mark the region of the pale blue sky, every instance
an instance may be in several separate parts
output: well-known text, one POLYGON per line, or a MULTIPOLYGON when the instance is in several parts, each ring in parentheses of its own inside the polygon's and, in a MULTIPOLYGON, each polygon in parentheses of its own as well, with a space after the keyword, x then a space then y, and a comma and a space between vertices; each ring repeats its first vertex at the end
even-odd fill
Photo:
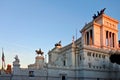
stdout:
POLYGON ((72 36, 76 34, 76 28, 77 30, 77 37, 81 37, 80 36, 79 30, 84 26, 84 24, 92 20, 92 18, 93 14, 100 10, 104 8, 106 8, 106 9, 105 13, 110 16, 118 20, 120 20, 120 10, 119 3, 120 5, 120 0, 0 0, 0 44, 1 52, 3 47, 4 49, 6 64, 11 64, 12 66, 12 63, 16 54, 19 56, 21 65, 23 67, 27 67, 28 64, 30 64, 34 63, 36 54, 35 55, 35 50, 39 48, 40 48, 47 54, 48 51, 53 48, 55 43, 61 40, 63 46, 69 44, 72 40, 72 36))

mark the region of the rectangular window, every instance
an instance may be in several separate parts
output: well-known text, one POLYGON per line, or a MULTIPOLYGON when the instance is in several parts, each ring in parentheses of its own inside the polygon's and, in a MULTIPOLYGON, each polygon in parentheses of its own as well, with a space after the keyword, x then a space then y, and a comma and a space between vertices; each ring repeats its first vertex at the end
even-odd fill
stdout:
POLYGON ((95 53, 92 54, 94 58, 95 54, 95 53))
POLYGON ((64 75, 63 77, 62 75, 62 80, 66 80, 64 75))
POLYGON ((102 55, 102 58, 105 59, 105 55, 102 55))
POLYGON ((106 31, 106 46, 110 45, 109 44, 108 35, 108 31, 106 31))
POLYGON ((91 68, 92 67, 91 63, 88 63, 89 68, 91 68))
POLYGON ((110 31, 109 34, 109 35, 110 47, 112 47, 112 36, 110 31))
POLYGON ((93 33, 91 29, 90 31, 90 45, 94 44, 93 43, 93 33))
POLYGON ((96 52, 96 57, 98 57, 98 54, 96 52))
POLYGON ((63 64, 63 66, 66 66, 66 61, 64 59, 63 64))
POLYGON ((112 37, 113 44, 112 42, 114 48, 114 33, 112 34, 113 38, 112 37))
POLYGON ((29 77, 34 77, 34 71, 29 71, 29 77))
POLYGON ((91 52, 88 52, 87 55, 90 56, 91 56, 91 52))
POLYGON ((82 55, 79 56, 80 62, 82 59, 82 55))
POLYGON ((101 54, 99 54, 99 58, 101 58, 101 54))
POLYGON ((103 67, 104 70, 106 68, 104 64, 103 67))
POLYGON ((89 32, 87 32, 87 39, 86 42, 87 40, 87 45, 89 45, 89 32))
POLYGON ((63 73, 64 74, 60 74, 60 80, 67 80, 67 75, 63 73))

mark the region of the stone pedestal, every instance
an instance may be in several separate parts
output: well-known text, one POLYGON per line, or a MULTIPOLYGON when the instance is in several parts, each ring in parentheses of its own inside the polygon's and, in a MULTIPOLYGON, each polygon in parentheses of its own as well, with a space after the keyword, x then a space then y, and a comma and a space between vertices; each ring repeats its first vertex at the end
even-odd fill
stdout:
POLYGON ((37 57, 36 55, 35 62, 36 63, 28 65, 28 68, 34 69, 38 69, 43 68, 44 64, 44 56, 41 55, 41 56, 38 55, 37 57))
POLYGON ((20 63, 19 65, 20 59, 19 61, 17 54, 15 57, 15 61, 13 63, 13 74, 15 74, 19 73, 20 67, 20 63))

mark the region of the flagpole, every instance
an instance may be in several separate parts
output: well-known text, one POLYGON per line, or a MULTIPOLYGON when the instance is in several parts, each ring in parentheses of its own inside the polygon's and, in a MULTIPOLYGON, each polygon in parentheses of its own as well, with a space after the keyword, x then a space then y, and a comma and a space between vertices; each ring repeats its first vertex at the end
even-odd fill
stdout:
POLYGON ((3 47, 2 49, 2 71, 3 69, 3 47))
POLYGON ((3 60, 2 62, 2 71, 3 69, 3 60))
POLYGON ((5 66, 5 58, 4 60, 5 56, 4 58, 4 52, 2 47, 2 70, 4 70, 5 66))

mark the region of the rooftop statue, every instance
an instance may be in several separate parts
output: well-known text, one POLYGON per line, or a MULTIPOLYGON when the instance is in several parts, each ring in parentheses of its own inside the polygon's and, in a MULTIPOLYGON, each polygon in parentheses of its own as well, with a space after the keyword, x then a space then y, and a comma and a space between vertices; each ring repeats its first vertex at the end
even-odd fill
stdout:
POLYGON ((18 55, 16 55, 15 58, 14 58, 16 62, 19 62, 20 61, 18 57, 18 55))
POLYGON ((39 56, 40 54, 43 55, 44 53, 40 48, 39 50, 35 50, 35 51, 39 56))
POLYGON ((96 14, 94 14, 93 19, 96 19, 97 18, 96 14))
POLYGON ((101 14, 103 14, 106 8, 105 8, 101 10, 100 13, 101 14))
POLYGON ((104 12, 106 8, 101 9, 103 10, 97 11, 97 15, 95 14, 94 13, 93 20, 95 19, 102 14, 104 14, 104 12))
POLYGON ((54 45, 56 46, 61 46, 61 41, 59 41, 59 42, 54 45))

